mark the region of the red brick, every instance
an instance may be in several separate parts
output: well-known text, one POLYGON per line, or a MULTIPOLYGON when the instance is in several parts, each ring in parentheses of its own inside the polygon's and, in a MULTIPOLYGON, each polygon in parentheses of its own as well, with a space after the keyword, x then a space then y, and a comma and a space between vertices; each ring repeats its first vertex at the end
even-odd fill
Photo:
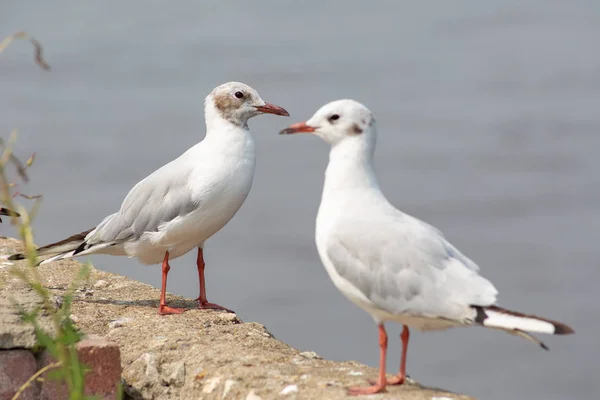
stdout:
MULTIPOLYGON (((0 350, 0 400, 10 400, 21 386, 32 376, 37 372, 37 363, 33 354, 27 350, 0 350)), ((25 390, 19 397, 20 400, 34 400, 38 398, 39 388, 37 382, 35 382, 25 390)))
MULTIPOLYGON (((96 395, 103 400, 111 400, 116 399, 117 388, 121 375, 120 350, 116 344, 97 336, 91 336, 84 339, 77 344, 77 349, 80 362, 87 367, 91 369, 85 376, 85 391, 86 395, 96 395)), ((40 400, 61 400, 65 398, 64 393, 58 386, 56 381, 46 381, 42 385, 40 400)), ((48 365, 51 361, 49 355, 45 354, 42 357, 42 365, 48 365)))
MULTIPOLYGON (((61 400, 68 399, 68 393, 66 387, 61 387, 57 381, 48 378, 48 371, 40 376, 44 380, 41 384, 40 396, 38 397, 42 400, 61 400)), ((51 355, 46 351, 44 351, 39 358, 38 370, 50 364, 55 361, 51 355)))
POLYGON ((80 359, 82 363, 92 369, 86 376, 85 382, 86 390, 86 394, 104 396, 103 399, 115 399, 119 382, 121 377, 121 371, 120 350, 118 345, 103 338, 96 336, 84 339, 78 343, 77 348, 80 359))

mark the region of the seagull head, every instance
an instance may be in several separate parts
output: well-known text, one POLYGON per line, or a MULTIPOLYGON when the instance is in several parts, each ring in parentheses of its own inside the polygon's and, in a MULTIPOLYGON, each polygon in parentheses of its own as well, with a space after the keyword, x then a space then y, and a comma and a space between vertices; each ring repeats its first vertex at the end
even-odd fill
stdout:
POLYGON ((238 82, 228 82, 217 87, 207 96, 205 104, 206 104, 207 114, 215 113, 223 119, 228 121, 237 126, 246 126, 249 119, 255 116, 266 113, 289 117, 289 113, 283 108, 263 101, 256 90, 245 84, 238 82))
POLYGON ((370 142, 375 141, 375 120, 370 110, 362 104, 356 101, 348 99, 344 99, 331 102, 321 107, 310 119, 305 122, 296 123, 281 131, 279 134, 313 133, 332 145, 347 141, 370 142))

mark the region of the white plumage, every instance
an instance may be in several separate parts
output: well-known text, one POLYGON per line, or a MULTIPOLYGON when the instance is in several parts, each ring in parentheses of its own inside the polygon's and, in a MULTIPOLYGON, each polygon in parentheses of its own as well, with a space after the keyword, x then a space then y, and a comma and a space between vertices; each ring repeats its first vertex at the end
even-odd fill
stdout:
POLYGON ((310 132, 327 141, 331 147, 321 202, 316 220, 316 243, 320 257, 333 283, 347 298, 370 314, 379 326, 381 351, 380 374, 378 383, 372 387, 351 389, 351 394, 369 394, 384 390, 386 384, 385 371, 385 356, 387 337, 383 324, 387 320, 403 324, 403 351, 401 372, 391 383, 401 384, 405 378, 406 351, 410 327, 425 331, 461 326, 477 325, 504 330, 546 346, 527 332, 567 334, 573 332, 571 328, 561 323, 496 307, 497 290, 491 282, 480 275, 478 266, 450 243, 438 229, 398 210, 390 203, 379 188, 373 167, 373 157, 376 141, 376 124, 372 114, 365 106, 352 100, 339 100, 323 106, 306 122, 293 125, 280 133, 287 134, 310 132))
MULTIPOLYGON (((204 269, 203 252, 204 242, 222 228, 237 212, 245 200, 251 188, 255 167, 254 141, 246 123, 250 118, 263 113, 289 116, 283 108, 265 103, 254 89, 242 83, 229 82, 214 89, 205 100, 206 138, 135 185, 123 201, 119 211, 106 217, 96 228, 38 249, 38 256, 51 256, 40 263, 44 264, 66 258, 91 254, 125 255, 138 258, 143 264, 154 264, 163 262, 163 294, 161 298, 161 313, 165 310, 164 289, 169 268, 168 260, 176 258, 194 249, 198 249, 198 268, 200 280, 200 306, 207 308, 223 308, 206 301, 204 290, 204 269)), ((22 254, 12 255, 11 259, 23 258, 22 254)))

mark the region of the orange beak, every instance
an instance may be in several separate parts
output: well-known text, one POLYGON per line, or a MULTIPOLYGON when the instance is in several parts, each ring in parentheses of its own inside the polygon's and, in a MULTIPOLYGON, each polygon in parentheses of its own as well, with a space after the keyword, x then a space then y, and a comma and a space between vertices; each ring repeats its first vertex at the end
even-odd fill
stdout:
POLYGON ((284 129, 278 133, 283 134, 290 134, 303 133, 307 133, 314 132, 315 130, 316 129, 306 124, 306 122, 301 122, 292 125, 285 129, 284 129))
POLYGON ((268 113, 283 116, 289 116, 289 114, 284 108, 268 103, 264 104, 266 105, 260 106, 255 106, 255 108, 259 111, 263 113, 268 113))

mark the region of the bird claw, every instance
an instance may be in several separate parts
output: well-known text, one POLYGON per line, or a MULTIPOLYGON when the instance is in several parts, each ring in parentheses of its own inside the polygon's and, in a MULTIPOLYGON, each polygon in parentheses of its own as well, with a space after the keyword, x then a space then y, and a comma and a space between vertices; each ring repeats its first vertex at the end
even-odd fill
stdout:
MULTIPOLYGON (((401 385, 406 382, 406 377, 395 376, 391 378, 388 378, 387 381, 387 385, 401 385)), ((377 381, 375 380, 368 380, 368 382, 372 385, 377 385, 377 381)))
POLYGON ((181 314, 186 310, 182 308, 178 308, 170 307, 166 305, 160 305, 158 311, 159 315, 181 314))
POLYGON ((375 385, 367 387, 352 387, 348 388, 347 393, 347 394, 351 396, 366 395, 380 393, 385 392, 385 384, 381 385, 382 384, 375 384, 375 385))
POLYGON ((207 301, 203 302, 200 302, 199 307, 199 309, 205 309, 218 310, 225 311, 231 313, 235 313, 235 312, 229 309, 214 303, 211 303, 207 301))
POLYGON ((402 376, 403 377, 398 376, 394 376, 394 377, 387 379, 387 384, 390 385, 401 385, 406 382, 406 377, 402 376))

